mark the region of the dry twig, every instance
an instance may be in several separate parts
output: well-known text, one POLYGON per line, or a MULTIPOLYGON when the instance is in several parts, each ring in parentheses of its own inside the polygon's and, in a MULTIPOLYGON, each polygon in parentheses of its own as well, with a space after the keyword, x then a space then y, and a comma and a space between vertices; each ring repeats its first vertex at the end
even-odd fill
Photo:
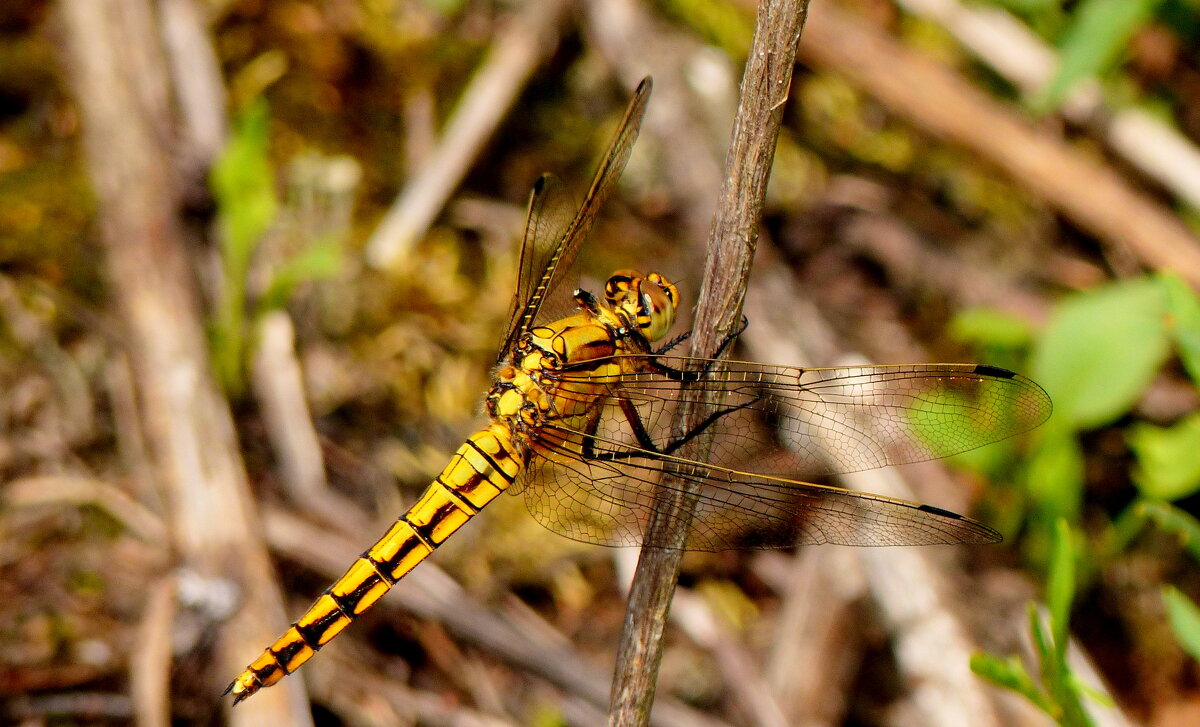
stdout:
MULTIPOLYGON (((1137 108, 1108 109, 1099 83, 1091 81, 1081 84, 1069 95, 1059 113, 1074 123, 1100 127, 1111 147, 1133 165, 1158 181, 1193 207, 1200 207, 1200 151, 1193 142, 1177 130, 1147 112, 1137 108)), ((899 0, 899 4, 912 12, 940 23, 964 45, 995 70, 1020 88, 1027 97, 1033 97, 1050 81, 1058 66, 1059 59, 1054 48, 1002 8, 974 4, 964 5, 955 0, 899 0)))
POLYGON ((146 605, 137 634, 136 645, 130 659, 130 694, 139 727, 168 727, 171 723, 171 692, 170 685, 172 642, 172 630, 176 608, 175 578, 169 575, 160 578, 150 585, 146 605))
MULTIPOLYGON (((269 642, 285 618, 264 546, 256 537, 254 509, 228 406, 208 371, 208 358, 199 305, 180 222, 179 172, 173 165, 171 95, 151 3, 141 0, 97 0, 60 4, 70 79, 83 114, 83 139, 98 203, 99 224, 112 291, 129 330, 129 346, 141 397, 144 427, 168 506, 172 541, 185 564, 208 578, 236 577, 245 596, 240 613, 222 630, 211 684, 215 693, 223 674, 233 674, 245 664, 247 645, 269 642)), ((290 682, 230 716, 231 725, 311 724, 299 679, 290 682)))
POLYGON ((1062 140, 1036 128, 953 73, 903 47, 829 2, 814 14, 800 52, 804 58, 843 74, 898 114, 931 133, 971 149, 1058 208, 1080 226, 1120 251, 1129 250, 1150 268, 1175 270, 1195 285, 1200 285, 1200 244, 1175 215, 1125 183, 1112 168, 1067 147, 1062 140))
MULTIPOLYGON (((708 253, 691 342, 693 355, 712 355, 740 326, 742 302, 757 238, 762 206, 785 101, 788 97, 795 53, 809 2, 799 1, 764 2, 760 7, 725 168, 725 181, 709 236, 708 253)), ((654 515, 647 526, 646 542, 657 546, 643 549, 632 585, 612 693, 609 725, 643 725, 648 722, 663 648, 663 629, 678 574, 682 544, 686 541, 693 504, 690 497, 671 495, 686 488, 681 485, 661 488, 654 515)), ((677 411, 675 433, 696 427, 706 414, 700 407, 682 407, 677 411)), ((684 457, 706 459, 707 444, 698 438, 681 451, 684 457)))
POLYGON ((399 264, 425 233, 487 140, 498 126, 536 65, 554 47, 557 28, 565 14, 567 3, 563 0, 545 2, 527 2, 523 9, 501 33, 493 45, 487 58, 463 93, 453 114, 447 123, 438 146, 404 188, 367 243, 367 260, 374 268, 387 269, 399 264))
POLYGON ((294 350, 295 332, 288 314, 282 311, 274 311, 265 315, 259 326, 259 344, 252 363, 253 388, 266 424, 266 431, 279 462, 281 480, 293 502, 318 502, 328 492, 324 463, 319 441, 305 395, 302 371, 294 350))

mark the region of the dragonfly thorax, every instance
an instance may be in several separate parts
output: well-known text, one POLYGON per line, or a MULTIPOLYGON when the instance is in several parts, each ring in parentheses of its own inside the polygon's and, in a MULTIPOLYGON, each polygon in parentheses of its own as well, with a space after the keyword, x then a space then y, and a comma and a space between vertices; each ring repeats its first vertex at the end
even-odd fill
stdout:
POLYGON ((575 408, 584 410, 593 397, 576 381, 572 407, 556 400, 559 381, 563 375, 575 378, 592 376, 602 380, 621 375, 628 363, 617 358, 623 354, 649 353, 649 343, 663 337, 673 325, 678 301, 678 292, 674 285, 657 273, 643 274, 623 269, 613 274, 605 284, 605 301, 601 302, 585 291, 577 290, 574 294, 580 309, 578 314, 532 328, 517 341, 507 362, 499 368, 485 403, 486 412, 494 419, 519 429, 540 427, 546 416, 571 417, 575 408))
POLYGON ((638 332, 650 342, 661 339, 673 326, 679 298, 676 286, 655 271, 645 275, 633 270, 620 270, 611 275, 605 286, 605 297, 612 309, 627 327, 638 332))

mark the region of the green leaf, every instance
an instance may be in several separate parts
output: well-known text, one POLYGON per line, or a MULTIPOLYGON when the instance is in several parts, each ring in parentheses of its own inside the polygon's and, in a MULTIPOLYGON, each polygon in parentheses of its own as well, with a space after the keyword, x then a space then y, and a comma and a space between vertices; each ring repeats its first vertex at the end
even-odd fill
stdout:
POLYGON ((1200 387, 1200 297, 1184 280, 1174 273, 1164 273, 1158 278, 1166 293, 1168 314, 1168 330, 1177 349, 1182 362, 1193 382, 1200 387))
POLYGON ((1075 591, 1075 564, 1076 556, 1069 524, 1066 519, 1060 517, 1055 522, 1053 546, 1047 578, 1047 591, 1046 595, 1056 659, 1061 663, 1064 659, 1069 636, 1070 611, 1075 591))
POLYGON ((1185 549, 1195 560, 1200 561, 1200 521, 1181 509, 1163 502, 1142 502, 1136 505, 1136 512, 1142 517, 1152 522, 1158 527, 1166 532, 1176 535, 1185 549))
POLYGON ((970 665, 972 672, 997 685, 1011 690, 1024 696, 1044 711, 1049 711, 1050 706, 1044 693, 1033 680, 1020 660, 1013 655, 1004 660, 990 654, 978 653, 971 656, 970 665))
POLYGON ((1020 12, 1028 12, 1045 11, 1050 9, 1057 8, 1061 0, 993 0, 993 4, 1020 12))
POLYGON ((1138 465, 1133 474, 1134 481, 1142 495, 1149 498, 1172 501, 1200 492, 1200 412, 1194 412, 1170 427, 1160 427, 1145 423, 1138 423, 1129 428, 1128 441, 1138 460, 1138 465))
POLYGON ((275 219, 278 206, 275 187, 275 175, 268 156, 269 109, 265 101, 260 98, 253 101, 236 121, 230 140, 215 162, 210 175, 210 182, 218 208, 222 243, 227 265, 238 271, 244 271, 251 255, 263 235, 275 219))
POLYGON ((254 101, 236 121, 229 142, 217 159, 210 174, 210 183, 217 205, 223 269, 222 293, 212 324, 213 368, 228 393, 239 393, 244 385, 244 355, 248 342, 246 290, 251 261, 260 241, 276 218, 278 205, 275 189, 275 175, 268 156, 269 109, 265 101, 260 98, 254 101))
POLYGON ((1168 585, 1163 588, 1163 598, 1169 622, 1172 629, 1184 650, 1195 660, 1200 661, 1200 608, 1185 595, 1177 589, 1168 585))
POLYGON ((1044 631, 1041 614, 1036 603, 1030 602, 1028 605, 1027 614, 1029 621, 1030 632, 1039 662, 1044 672, 1047 665, 1052 662, 1053 651, 1044 631))
POLYGON ((1136 401, 1166 359, 1169 349, 1165 326, 1166 301, 1163 289, 1156 279, 1144 278, 1115 284, 1073 296, 1059 305, 1034 349, 1032 359, 1032 375, 1049 393, 1054 401, 1056 412, 1076 428, 1089 428, 1104 425, 1126 412, 1136 401))
POLYGON ((1050 521, 1062 516, 1073 522, 1077 518, 1081 507, 1084 478, 1084 461, 1083 454, 1072 431, 1063 427, 1053 427, 1053 420, 1031 456, 1025 474, 1025 486, 1038 511, 1050 521))
MULTIPOLYGON (((1068 684, 1071 690, 1079 697, 1080 707, 1082 711, 1082 698, 1086 697, 1090 701, 1094 702, 1107 709, 1112 709, 1116 707, 1116 702, 1110 694, 1100 688, 1085 682, 1073 671, 1069 676, 1068 684)), ((1088 725, 1093 722, 1087 718, 1088 725)))
POLYGON ((1147 528, 1148 517, 1145 511, 1145 502, 1135 501, 1120 512, 1104 530, 1097 544, 1093 549, 1093 555, 1099 570, 1103 570, 1113 559, 1127 550, 1132 542, 1147 528))
POLYGON ((292 257, 284 261, 274 273, 260 303, 259 312, 280 308, 286 305, 296 287, 304 282, 330 278, 337 274, 342 265, 342 251, 340 243, 335 239, 315 242, 292 257))
POLYGON ((1031 341, 1033 332, 1029 322, 1023 318, 990 308, 976 307, 959 312, 950 323, 949 330, 952 336, 957 340, 968 344, 1009 348, 1017 348, 1025 346, 1031 341))
POLYGON ((1074 87, 1079 82, 1096 76, 1110 68, 1135 32, 1146 25, 1162 0, 1083 0, 1076 9, 1059 43, 1059 66, 1057 72, 1033 104, 1038 111, 1045 112, 1055 109, 1074 87))

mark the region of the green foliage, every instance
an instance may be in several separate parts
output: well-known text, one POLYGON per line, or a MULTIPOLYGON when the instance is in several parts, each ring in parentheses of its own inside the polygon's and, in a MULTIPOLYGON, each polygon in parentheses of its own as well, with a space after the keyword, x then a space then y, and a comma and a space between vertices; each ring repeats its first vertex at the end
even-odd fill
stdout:
POLYGON ((1003 351, 1023 349, 1031 343, 1034 333, 1031 325, 1027 320, 1018 316, 988 308, 979 307, 967 309, 957 314, 950 324, 949 331, 956 340, 966 343, 1003 351))
POLYGON ((269 115, 266 103, 260 98, 249 106, 236 121, 231 139, 213 167, 211 174, 212 190, 220 211, 219 216, 222 249, 227 264, 248 267, 251 255, 259 240, 274 220, 278 209, 274 172, 267 155, 269 115))
POLYGON ((1054 541, 1047 581, 1046 598, 1055 649, 1055 659, 1061 662, 1065 660, 1067 643, 1069 638, 1068 628, 1070 617, 1070 611, 1075 591, 1075 566, 1076 554, 1072 544, 1070 528, 1065 518, 1060 518, 1055 521, 1054 541))
POLYGON ((1138 465, 1133 475, 1134 481, 1142 495, 1149 498, 1172 501, 1200 492, 1200 412, 1195 412, 1170 427, 1161 427, 1145 423, 1139 423, 1132 426, 1128 435, 1128 442, 1137 457, 1138 465))
POLYGON ((1055 414, 1074 428, 1091 428, 1107 424, 1130 410, 1170 353, 1165 323, 1166 299, 1162 285, 1152 277, 1117 283, 1073 296, 1059 305, 1034 349, 1031 365, 1033 376, 1050 394, 1055 404, 1055 414))
POLYGON ((465 3, 464 0, 423 0, 425 5, 445 16, 452 16, 460 13, 465 3))
POLYGON ((340 241, 330 238, 317 238, 275 267, 256 303, 252 303, 249 289, 252 267, 263 240, 277 222, 280 206, 276 192, 276 174, 269 157, 269 110, 265 100, 257 98, 236 118, 229 142, 214 164, 209 179, 218 210, 218 226, 223 266, 223 289, 210 325, 214 372, 226 391, 237 395, 244 389, 246 363, 255 322, 267 311, 284 306, 300 282, 331 276, 338 269, 340 261, 340 241))
POLYGON ((1056 109, 1077 83, 1105 72, 1117 61, 1120 53, 1137 30, 1147 25, 1162 0, 1083 0, 1075 10, 1058 44, 1060 54, 1058 71, 1032 105, 1042 113, 1056 109))
POLYGON ((1053 706, 1043 691, 1034 681, 1019 658, 1015 654, 1003 659, 990 654, 978 653, 971 656, 970 668, 976 674, 993 683, 1023 696, 1044 712, 1051 713, 1053 706))
MULTIPOLYGON (((1021 370, 1035 333, 1030 323, 1021 317, 991 309, 979 307, 967 309, 958 313, 950 322, 949 332, 958 341, 976 348, 979 352, 978 360, 1007 368, 1021 370)), ((985 447, 978 448, 955 456, 953 460, 956 465, 987 475, 992 480, 1008 479, 1011 475, 1011 465, 1017 458, 1018 441, 1005 440, 985 447)))
MULTIPOLYGON (((1028 523, 1024 545, 1028 556, 1041 563, 1050 558, 1050 525, 1059 516, 1075 523, 1081 515, 1085 482, 1085 458, 1077 438, 1078 431, 1108 425, 1129 411, 1175 349, 1188 372, 1200 372, 1200 297, 1173 273, 1114 283, 1066 298, 1058 305, 1040 336, 1030 332, 1025 324, 1002 313, 974 310, 961 314, 951 325, 956 337, 983 349, 986 361, 1031 371, 1031 376, 1049 391, 1056 409, 1051 421, 1031 434, 1033 448, 1021 471, 1006 470, 1005 451, 988 448, 959 461, 996 479, 1018 475, 1027 497, 1008 497, 1008 508, 1025 506, 1028 523), (1032 347, 1030 365, 1021 365, 1021 352, 1032 347)), ((1186 514, 1151 502, 1176 500, 1200 492, 1200 412, 1166 427, 1137 422, 1128 428, 1127 441, 1138 462, 1133 478, 1143 499, 1101 535, 1099 557, 1104 561, 1128 547, 1148 518, 1185 536, 1192 530, 1179 524, 1186 514)), ((1005 515, 1014 530, 1020 515, 1005 515)))
POLYGON ((250 105, 235 122, 229 143, 213 165, 210 182, 218 209, 218 223, 223 265, 223 288, 212 326, 213 365, 218 379, 228 391, 237 392, 243 388, 243 363, 247 346, 246 305, 246 287, 253 255, 262 237, 275 220, 278 208, 274 172, 267 155, 269 114, 266 102, 260 98, 250 105))
POLYGON ((1167 273, 1160 276, 1159 280, 1165 292, 1168 315, 1167 327, 1182 362, 1193 382, 1200 382, 1200 297, 1175 273, 1167 273))
POLYGON ((1025 13, 1044 12, 1057 9, 1063 0, 993 0, 994 4, 1019 12, 1025 13))
POLYGON ((1084 456, 1073 430, 1065 427, 1053 419, 1045 427, 1048 431, 1039 434, 1037 445, 1030 458, 1025 476, 1026 488, 1043 522, 1048 523, 1061 516, 1073 522, 1077 520, 1081 511, 1085 471, 1084 456))
POLYGON ((1153 523, 1160 529, 1177 536, 1181 544, 1194 560, 1200 561, 1200 521, 1181 509, 1163 502, 1142 501, 1135 504, 1134 511, 1139 518, 1153 523))
POLYGON ((262 312, 282 308, 291 297, 298 286, 306 281, 330 278, 340 268, 342 247, 339 239, 328 237, 315 239, 307 248, 301 250, 291 257, 283 261, 275 271, 267 289, 260 300, 259 308, 262 312))
POLYGON ((734 58, 746 58, 754 28, 754 18, 744 7, 726 0, 668 0, 660 4, 662 11, 674 20, 690 27, 709 42, 723 49, 734 58))
POLYGON ((1200 608, 1184 594, 1172 586, 1167 585, 1163 589, 1162 594, 1170 626, 1184 650, 1195 660, 1200 661, 1200 608))
POLYGON ((1038 681, 1031 676, 1022 662, 1015 655, 1004 658, 989 654, 975 654, 971 661, 972 671, 997 685, 1021 694, 1061 725, 1068 727, 1090 727, 1094 723, 1084 706, 1085 697, 1094 695, 1071 670, 1066 659, 1069 636, 1069 616, 1075 593, 1075 565, 1079 556, 1067 520, 1059 518, 1055 523, 1052 550, 1047 577, 1047 606, 1048 631, 1036 604, 1030 604, 1028 612, 1030 633, 1038 661, 1038 681))

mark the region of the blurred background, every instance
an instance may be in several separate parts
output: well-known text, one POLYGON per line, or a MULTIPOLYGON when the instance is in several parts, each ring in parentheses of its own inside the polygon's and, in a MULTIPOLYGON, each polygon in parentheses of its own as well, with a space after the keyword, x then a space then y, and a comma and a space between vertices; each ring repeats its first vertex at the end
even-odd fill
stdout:
MULTIPOLYGON (((581 256, 586 289, 617 268, 657 269, 677 282, 690 317, 755 11, 750 0, 276 0, 5 0, 0 10, 0 716, 4 724, 588 725, 603 721, 634 551, 578 544, 541 529, 516 498, 500 498, 299 673, 232 710, 219 691, 413 501, 478 421, 513 291, 525 204, 534 179, 552 170, 580 197, 638 79, 652 73, 656 88, 635 154, 581 256)), ((738 357, 788 365, 972 361, 1007 367, 1037 379, 1055 399, 1055 416, 1037 431, 948 461, 859 476, 846 484, 970 513, 1005 534, 1003 545, 920 549, 820 548, 688 555, 672 613, 654 723, 696 725, 1192 725, 1200 723, 1200 413, 1200 215, 1200 1, 1183 0, 816 0, 811 9, 779 139, 738 357)))

